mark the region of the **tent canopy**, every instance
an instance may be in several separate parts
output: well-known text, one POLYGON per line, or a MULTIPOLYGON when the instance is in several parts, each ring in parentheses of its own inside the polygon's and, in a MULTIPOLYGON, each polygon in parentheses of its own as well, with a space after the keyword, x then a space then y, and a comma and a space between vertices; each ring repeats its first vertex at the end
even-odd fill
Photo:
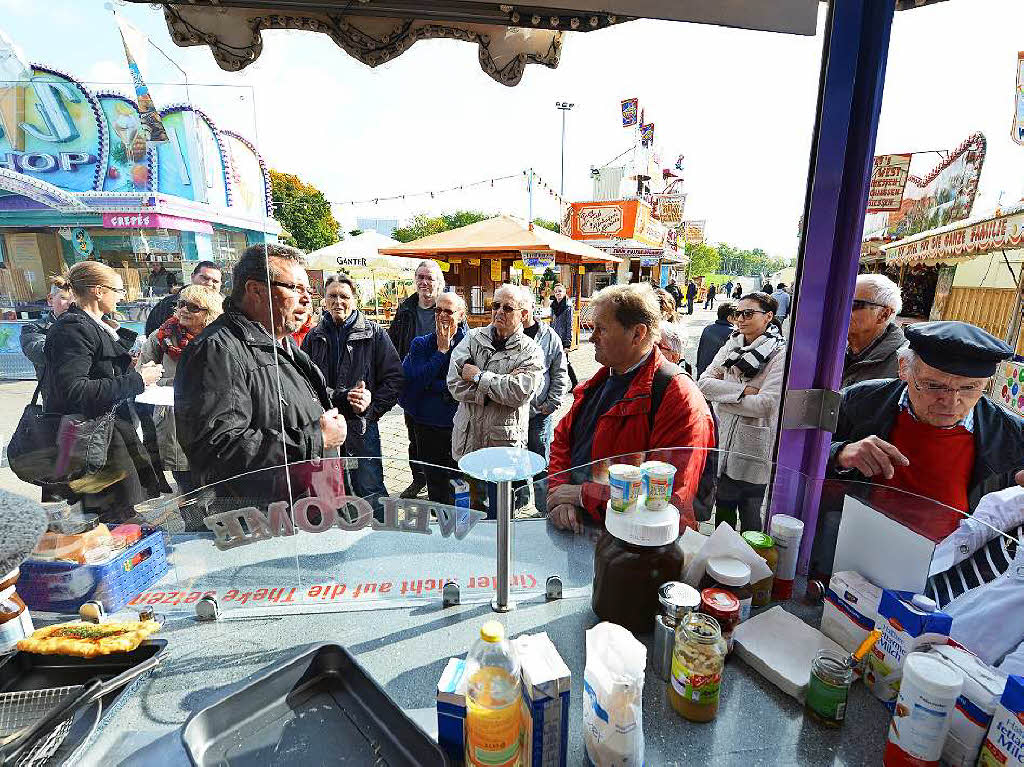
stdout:
POLYGON ((500 215, 490 219, 418 239, 411 242, 381 249, 381 253, 396 256, 421 257, 441 257, 448 255, 505 254, 518 257, 522 252, 539 251, 555 251, 557 259, 564 263, 606 262, 617 263, 622 260, 589 245, 536 225, 531 230, 523 220, 507 215, 500 215))
POLYGON ((310 253, 306 258, 307 266, 312 269, 320 269, 333 272, 342 271, 355 278, 368 278, 372 276, 381 279, 412 279, 419 260, 388 255, 381 255, 381 249, 402 245, 401 243, 371 230, 310 253))

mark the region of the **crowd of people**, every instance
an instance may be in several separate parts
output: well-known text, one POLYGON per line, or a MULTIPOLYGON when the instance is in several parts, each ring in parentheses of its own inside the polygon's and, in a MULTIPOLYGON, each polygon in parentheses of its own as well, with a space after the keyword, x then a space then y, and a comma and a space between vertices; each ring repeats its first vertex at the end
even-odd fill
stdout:
MULTIPOLYGON (((64 496, 115 521, 132 517, 134 505, 170 490, 163 473, 170 472, 181 494, 207 485, 234 499, 282 500, 316 492, 328 480, 374 506, 386 495, 379 420, 399 403, 406 419, 413 481, 400 495, 453 504, 459 458, 483 447, 522 446, 548 459, 548 469, 533 482, 533 502, 555 527, 574 530, 601 524, 608 496, 607 463, 619 455, 666 459, 678 468, 674 493, 684 526, 712 516, 744 530, 761 529, 782 396, 790 297, 782 284, 719 301, 716 320, 701 331, 694 376, 686 357, 680 302, 692 303, 691 290, 636 283, 606 287, 591 298, 596 374, 579 384, 568 361, 574 309, 561 284, 552 289, 549 322, 539 321, 532 289, 507 283, 494 290, 490 324, 469 330, 465 300, 445 288, 444 275, 435 261, 420 262, 415 274, 416 293, 403 302, 386 328, 360 311, 356 284, 344 273, 327 277, 320 320, 313 322, 313 295, 299 250, 277 244, 248 247, 234 266, 231 295, 221 298, 222 272, 212 261, 197 264, 190 283, 157 303, 152 330, 142 339, 112 319, 125 292, 119 273, 97 261, 81 262, 52 282, 49 317, 24 329, 22 346, 36 367, 47 412, 113 421, 105 466, 81 478, 42 488, 45 500, 64 496), (134 400, 150 386, 174 387, 174 405, 146 406, 134 400), (555 414, 571 394, 570 410, 556 423, 555 414)), ((902 330, 895 320, 901 309, 900 287, 882 275, 860 275, 853 299, 843 379, 842 405, 829 464, 830 477, 866 480, 933 499, 952 511, 945 515, 919 513, 914 523, 937 538, 948 535, 986 492, 1024 482, 1024 422, 981 396, 998 361, 1011 353, 1003 342, 966 323, 919 323, 902 330)), ((494 487, 473 487, 474 500, 494 514, 494 487)), ((730 297, 738 287, 725 283, 720 293, 730 297)))

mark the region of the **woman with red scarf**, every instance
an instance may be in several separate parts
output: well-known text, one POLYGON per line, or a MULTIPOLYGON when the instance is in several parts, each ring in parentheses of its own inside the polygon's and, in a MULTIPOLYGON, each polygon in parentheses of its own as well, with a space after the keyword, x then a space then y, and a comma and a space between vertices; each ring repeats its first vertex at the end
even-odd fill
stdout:
MULTIPOLYGON (((186 346, 222 313, 222 295, 204 286, 191 285, 179 291, 176 311, 155 331, 149 335, 142 348, 137 365, 140 366, 147 362, 155 362, 163 365, 163 376, 157 383, 161 386, 172 386, 178 362, 186 346)), ((154 414, 160 454, 164 467, 172 472, 181 495, 195 489, 186 457, 177 441, 173 408, 166 406, 155 406, 154 414)))

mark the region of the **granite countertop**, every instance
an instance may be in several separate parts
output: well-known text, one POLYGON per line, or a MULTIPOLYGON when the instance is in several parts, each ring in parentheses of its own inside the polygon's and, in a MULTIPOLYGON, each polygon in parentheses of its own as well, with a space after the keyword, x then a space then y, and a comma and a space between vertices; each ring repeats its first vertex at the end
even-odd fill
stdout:
MULTIPOLYGON (((160 635, 169 641, 162 664, 110 710, 77 763, 116 765, 189 765, 180 735, 187 717, 243 686, 253 677, 319 642, 342 643, 396 702, 429 730, 432 720, 436 684, 450 655, 464 655, 477 636, 480 624, 495 616, 486 604, 466 604, 444 609, 439 600, 419 605, 355 611, 228 618, 204 624, 185 614, 170 615, 160 635)), ((733 655, 726 666, 719 717, 711 724, 691 724, 678 717, 668 704, 664 683, 653 674, 650 656, 642 706, 648 765, 860 765, 879 762, 884 747, 888 716, 886 709, 858 681, 852 690, 844 728, 829 730, 804 716, 801 705, 777 689, 733 655)), ((572 672, 569 748, 569 765, 585 763, 582 729, 582 683, 585 660, 585 631, 597 623, 588 597, 573 596, 549 603, 536 596, 500 617, 509 635, 547 631, 572 672)), ((822 608, 792 602, 786 607, 815 626, 822 608)), ((639 637, 651 648, 651 634, 639 637)))

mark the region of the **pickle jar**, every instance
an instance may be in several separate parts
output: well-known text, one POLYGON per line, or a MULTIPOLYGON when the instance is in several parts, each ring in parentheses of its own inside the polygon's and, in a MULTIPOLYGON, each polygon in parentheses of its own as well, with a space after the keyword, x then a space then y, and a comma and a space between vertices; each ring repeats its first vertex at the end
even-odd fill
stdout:
POLYGON ((752 584, 752 607, 764 607, 770 603, 774 577, 778 564, 778 551, 774 544, 774 540, 768 535, 759 531, 747 531, 742 534, 743 539, 753 548, 755 552, 765 560, 771 571, 770 575, 752 584))
POLYGON ((689 613, 677 627, 672 666, 672 673, 667 689, 670 703, 675 711, 685 719, 695 722, 709 722, 715 718, 719 709, 720 690, 725 658, 725 645, 718 622, 710 616, 700 613, 689 613))

